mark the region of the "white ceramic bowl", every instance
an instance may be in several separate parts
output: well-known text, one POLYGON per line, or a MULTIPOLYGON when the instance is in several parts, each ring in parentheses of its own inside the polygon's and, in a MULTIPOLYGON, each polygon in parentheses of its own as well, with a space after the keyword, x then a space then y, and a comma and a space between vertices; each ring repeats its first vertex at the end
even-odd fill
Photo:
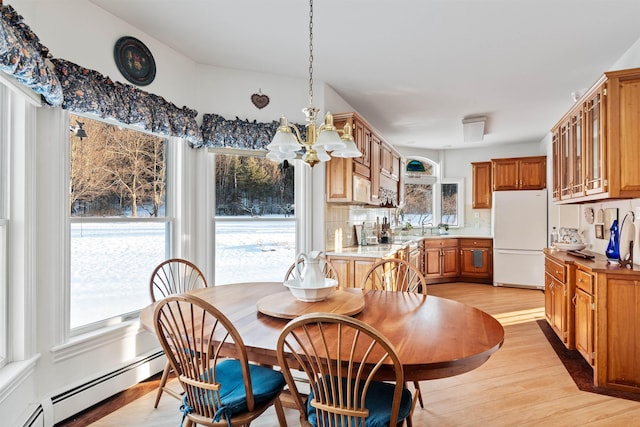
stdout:
POLYGON ((553 244, 555 248, 559 249, 560 250, 581 250, 585 248, 587 244, 580 242, 554 242, 553 244))
POLYGON ((303 302, 315 302, 324 300, 334 291, 337 285, 337 280, 333 279, 325 278, 322 286, 316 287, 301 287, 299 279, 292 279, 284 282, 284 286, 288 287, 294 297, 303 302))

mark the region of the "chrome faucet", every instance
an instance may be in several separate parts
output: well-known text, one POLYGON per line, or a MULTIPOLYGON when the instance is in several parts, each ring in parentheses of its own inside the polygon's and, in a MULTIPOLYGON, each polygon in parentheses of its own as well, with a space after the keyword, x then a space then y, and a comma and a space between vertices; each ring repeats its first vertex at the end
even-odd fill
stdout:
POLYGON ((425 226, 429 226, 433 227, 433 223, 432 222, 427 220, 427 218, 425 218, 421 221, 421 225, 422 235, 425 235, 425 226))

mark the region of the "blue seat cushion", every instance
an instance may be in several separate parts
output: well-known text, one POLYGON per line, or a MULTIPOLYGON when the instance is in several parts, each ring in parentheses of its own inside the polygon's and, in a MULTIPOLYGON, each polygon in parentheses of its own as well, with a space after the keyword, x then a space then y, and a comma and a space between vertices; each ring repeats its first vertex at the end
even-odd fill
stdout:
MULTIPOLYGON (((372 382, 369 387, 365 400, 365 408, 369 410, 369 415, 366 420, 364 426, 360 422, 357 426, 352 423, 348 427, 388 427, 390 425, 391 409, 395 384, 383 382, 372 382)), ((397 422, 402 421, 410 415, 412 404, 412 397, 410 391, 404 387, 402 394, 397 422)), ((318 425, 317 413, 315 408, 310 405, 313 398, 313 390, 311 390, 307 402, 307 418, 310 424, 314 427, 318 425)), ((342 379, 343 389, 346 387, 346 379, 342 379)), ((335 427, 347 427, 342 425, 340 421, 335 427)), ((364 383, 360 382, 360 387, 362 390, 364 383)))
MULTIPOLYGON (((217 409, 216 415, 213 421, 219 421, 223 415, 230 417, 235 414, 243 412, 248 409, 241 365, 238 360, 228 359, 219 363, 215 366, 217 382, 220 384, 220 399, 221 405, 217 409)), ((265 403, 271 400, 281 392, 285 385, 285 379, 281 372, 266 367, 249 364, 254 400, 257 405, 265 403)), ((206 396, 209 405, 215 406, 213 396, 210 395, 211 392, 203 391, 201 397, 206 396)), ((206 379, 207 374, 203 375, 206 379)))

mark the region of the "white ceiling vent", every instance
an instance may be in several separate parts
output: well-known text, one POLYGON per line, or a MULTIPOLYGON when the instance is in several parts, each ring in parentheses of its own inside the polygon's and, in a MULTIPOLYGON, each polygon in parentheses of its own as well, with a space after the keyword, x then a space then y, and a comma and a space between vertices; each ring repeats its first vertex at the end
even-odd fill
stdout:
POLYGON ((470 117, 462 119, 463 129, 464 142, 479 142, 483 141, 485 130, 486 116, 480 116, 478 117, 470 117))

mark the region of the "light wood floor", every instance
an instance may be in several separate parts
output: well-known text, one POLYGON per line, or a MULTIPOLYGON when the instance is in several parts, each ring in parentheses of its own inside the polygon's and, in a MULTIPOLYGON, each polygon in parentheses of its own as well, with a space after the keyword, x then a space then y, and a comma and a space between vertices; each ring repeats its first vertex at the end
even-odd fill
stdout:
MULTIPOLYGON (((457 377, 421 382, 426 409, 417 408, 414 415, 414 426, 458 427, 465 426, 640 426, 640 403, 579 391, 534 321, 544 317, 544 295, 541 291, 511 288, 503 288, 477 284, 458 283, 429 286, 428 293, 460 301, 477 307, 493 315, 505 326, 505 341, 503 347, 478 369, 457 377)), ((94 423, 93 427, 139 426, 144 427, 175 427, 180 425, 179 403, 169 396, 163 397, 157 410, 152 408, 156 392, 151 392, 94 423)), ((253 423, 251 427, 275 427, 277 423, 275 413, 271 410, 253 423)), ((289 426, 299 426, 297 411, 286 409, 289 426)))

